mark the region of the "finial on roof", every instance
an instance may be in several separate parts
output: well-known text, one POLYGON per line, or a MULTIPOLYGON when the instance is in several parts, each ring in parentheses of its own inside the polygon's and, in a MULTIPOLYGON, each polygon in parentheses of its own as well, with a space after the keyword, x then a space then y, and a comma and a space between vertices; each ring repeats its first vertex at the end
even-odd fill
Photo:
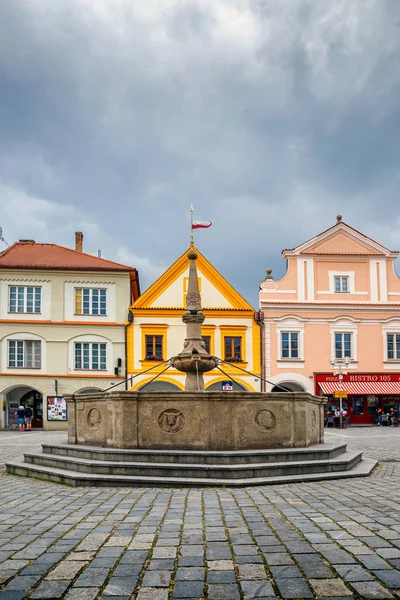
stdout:
POLYGON ((267 268, 266 271, 266 279, 273 279, 272 273, 272 269, 271 268, 267 268))
POLYGON ((336 218, 337 223, 340 223, 342 220, 342 215, 337 215, 336 218))

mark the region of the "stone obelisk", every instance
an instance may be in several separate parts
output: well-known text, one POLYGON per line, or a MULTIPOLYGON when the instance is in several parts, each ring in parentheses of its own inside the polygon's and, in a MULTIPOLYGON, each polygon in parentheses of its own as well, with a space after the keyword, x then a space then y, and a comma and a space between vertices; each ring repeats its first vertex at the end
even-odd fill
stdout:
POLYGON ((182 319, 186 326, 186 336, 182 352, 171 360, 171 365, 178 370, 186 373, 185 391, 204 391, 204 382, 203 373, 211 370, 216 367, 218 363, 218 359, 212 356, 206 351, 204 341, 201 334, 201 326, 205 319, 201 304, 201 298, 199 290, 196 262, 198 256, 193 247, 188 254, 188 258, 190 262, 188 289, 186 299, 186 309, 182 319))

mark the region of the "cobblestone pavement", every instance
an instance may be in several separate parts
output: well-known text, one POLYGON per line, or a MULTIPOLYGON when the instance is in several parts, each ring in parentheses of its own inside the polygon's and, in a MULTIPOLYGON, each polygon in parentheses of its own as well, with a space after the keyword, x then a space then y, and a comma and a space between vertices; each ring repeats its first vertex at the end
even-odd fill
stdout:
MULTIPOLYGON (((207 598, 213 600, 336 598, 400 598, 400 461, 400 429, 351 429, 327 432, 327 441, 341 440, 382 461, 369 478, 237 489, 97 488, 73 488, 5 475, 0 477, 0 600, 64 598, 68 600, 154 600, 207 598)), ((4 462, 3 449, 7 456, 12 442, 14 456, 24 450, 24 444, 34 449, 38 441, 64 442, 65 434, 30 434, 0 433, 0 462, 4 462)))

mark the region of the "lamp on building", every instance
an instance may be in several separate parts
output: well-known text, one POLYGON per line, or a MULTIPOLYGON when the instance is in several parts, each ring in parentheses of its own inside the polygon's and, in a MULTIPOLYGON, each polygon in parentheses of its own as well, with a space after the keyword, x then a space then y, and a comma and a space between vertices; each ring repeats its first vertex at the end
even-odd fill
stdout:
MULTIPOLYGON (((338 377, 339 387, 339 392, 343 392, 343 376, 347 374, 347 368, 350 362, 350 357, 346 356, 344 359, 344 364, 341 362, 335 362, 334 358, 331 361, 331 365, 334 372, 333 374, 338 377), (345 370, 342 370, 344 366, 345 370)), ((340 401, 340 428, 342 428, 342 399, 341 395, 339 399, 340 401)))

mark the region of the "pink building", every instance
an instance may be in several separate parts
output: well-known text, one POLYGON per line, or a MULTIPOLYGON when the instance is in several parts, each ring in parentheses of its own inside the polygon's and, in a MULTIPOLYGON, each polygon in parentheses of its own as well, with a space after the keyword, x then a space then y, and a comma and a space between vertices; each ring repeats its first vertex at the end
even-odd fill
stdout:
POLYGON ((260 286, 260 310, 263 317, 263 361, 264 377, 271 382, 264 388, 269 391, 280 385, 287 389, 307 391, 320 395, 328 395, 330 401, 336 405, 340 402, 333 399, 334 392, 340 389, 347 392, 348 398, 342 402, 347 406, 352 423, 373 423, 376 408, 400 404, 400 280, 395 271, 395 260, 399 253, 390 250, 349 226, 338 215, 336 225, 293 249, 281 252, 287 262, 287 272, 281 280, 275 281, 270 270, 260 286), (345 373, 341 385, 337 374, 340 369, 345 373))

